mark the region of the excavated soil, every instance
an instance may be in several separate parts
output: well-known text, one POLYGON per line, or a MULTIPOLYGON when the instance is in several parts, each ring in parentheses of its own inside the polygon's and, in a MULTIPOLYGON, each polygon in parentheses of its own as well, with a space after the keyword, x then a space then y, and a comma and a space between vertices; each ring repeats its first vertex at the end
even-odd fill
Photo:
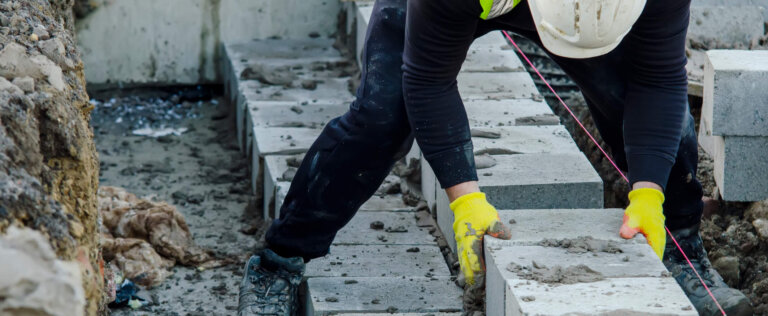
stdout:
POLYGON ((217 257, 234 263, 217 268, 207 269, 178 265, 171 269, 172 274, 160 285, 150 289, 143 289, 138 293, 151 301, 150 305, 134 311, 127 307, 112 310, 113 315, 227 315, 236 313, 238 286, 242 276, 241 263, 263 245, 260 241, 266 226, 261 222, 246 222, 243 218, 257 218, 250 196, 250 184, 246 162, 236 145, 233 130, 234 120, 218 98, 205 101, 194 100, 211 94, 195 89, 177 93, 133 93, 131 97, 102 98, 91 102, 95 105, 93 120, 96 145, 101 157, 100 181, 102 185, 124 187, 127 191, 149 200, 168 202, 182 214, 196 244, 210 251, 217 257), (172 134, 156 137, 134 135, 134 133, 149 133, 165 131, 172 134))

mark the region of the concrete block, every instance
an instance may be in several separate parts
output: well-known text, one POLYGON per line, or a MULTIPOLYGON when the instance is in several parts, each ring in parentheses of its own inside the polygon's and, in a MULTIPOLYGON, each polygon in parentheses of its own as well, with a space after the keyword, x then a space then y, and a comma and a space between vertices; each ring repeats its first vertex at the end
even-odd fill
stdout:
POLYGON ((375 211, 388 212, 410 212, 414 211, 414 207, 406 205, 402 200, 402 196, 397 194, 392 194, 384 196, 378 196, 374 195, 360 207, 360 211, 364 211, 371 212, 375 211))
POLYGON ((714 146, 714 178, 723 200, 730 201, 760 201, 768 198, 768 161, 765 157, 765 150, 768 146, 768 137, 713 136, 714 146))
POLYGON ((711 124, 706 117, 705 111, 706 112, 711 109, 702 108, 701 116, 699 123, 699 130, 697 136, 697 140, 699 145, 705 152, 711 156, 713 156, 715 152, 714 137, 717 137, 712 135, 712 131, 711 124))
POLYGON ((348 224, 343 227, 337 234, 333 244, 336 245, 408 245, 412 246, 429 245, 436 245, 434 237, 430 235, 428 227, 418 227, 416 223, 415 213, 411 212, 367 212, 363 211, 357 213, 348 224), (384 226, 380 229, 373 229, 371 224, 378 221, 384 226))
MULTIPOLYGON (((493 156, 497 163, 494 167, 478 170, 480 190, 486 193, 488 201, 498 209, 542 209, 565 208, 603 208, 603 186, 602 181, 585 157, 580 153, 567 154, 551 153, 549 154, 529 154, 493 156)), ((436 205, 438 226, 445 236, 453 236, 452 226, 454 219, 447 197, 441 197, 439 193, 436 205)), ((455 252, 455 242, 450 238, 447 243, 455 252)))
POLYGON ((421 277, 442 276, 450 277, 450 273, 440 250, 436 245, 421 245, 417 247, 409 245, 348 245, 342 246, 334 245, 326 256, 312 260, 306 267, 305 277, 388 277, 417 276, 421 277))
MULTIPOLYGON (((486 288, 486 315, 501 315, 505 309, 506 281, 518 279, 518 275, 507 268, 511 264, 523 267, 531 267, 534 261, 539 266, 553 267, 560 266, 565 267, 583 264, 607 278, 646 277, 659 277, 667 270, 652 250, 647 244, 636 244, 616 243, 612 245, 622 252, 617 253, 599 252, 574 252, 570 249, 555 247, 531 246, 485 247, 485 261, 487 269, 486 288)), ((614 228, 612 233, 616 233, 614 228)))
POLYGON ((531 78, 527 72, 499 73, 480 73, 466 72, 459 74, 457 79, 459 92, 463 100, 480 99, 488 99, 492 100, 509 99, 534 98, 544 100, 536 88, 531 78))
POLYGON ((530 99, 515 99, 493 100, 470 99, 464 102, 466 112, 469 119, 469 123, 471 127, 487 127, 506 126, 529 125, 559 125, 559 119, 552 111, 546 103, 542 101, 537 101, 530 99))
POLYGON ((408 153, 406 154, 405 159, 406 163, 408 163, 412 160, 414 159, 419 160, 421 157, 421 152, 419 147, 417 143, 414 141, 412 146, 408 153))
POLYGON ((306 295, 304 299, 304 305, 306 309, 306 315, 327 315, 343 313, 383 313, 387 312, 410 313, 460 312, 462 308, 462 291, 449 277, 436 277, 430 278, 420 277, 398 278, 366 277, 368 278, 309 278, 306 283, 306 295), (353 284, 351 280, 358 281, 353 284))
POLYGON ((421 179, 421 188, 422 194, 430 210, 430 211, 434 211, 436 206, 436 196, 437 192, 440 188, 434 172, 429 164, 426 159, 422 158, 420 159, 421 179))
POLYGON ((478 175, 481 190, 489 195, 489 201, 498 208, 505 209, 540 208, 601 208, 603 204, 602 180, 585 157, 580 153, 573 154, 531 154, 494 156, 497 162, 496 166, 480 171, 478 175))
POLYGON ((366 33, 367 35, 367 30, 373 10, 373 2, 362 1, 364 2, 355 2, 357 14, 356 17, 356 58, 359 66, 362 68, 362 52, 364 48, 366 33))
POLYGON ((688 29, 687 37, 693 41, 714 46, 727 45, 740 45, 745 48, 749 47, 750 42, 754 39, 760 37, 764 34, 764 20, 765 2, 762 6, 750 5, 735 6, 730 2, 725 5, 713 5, 699 4, 690 6, 690 21, 688 29))
POLYGON ((664 278, 642 277, 644 278, 611 278, 595 282, 552 286, 534 281, 522 279, 507 280, 506 303, 504 315, 699 315, 674 279, 668 277, 664 278))
POLYGON ((320 130, 316 129, 301 128, 253 127, 253 141, 248 150, 251 156, 247 157, 251 160, 251 177, 254 194, 260 195, 263 189, 260 182, 263 176, 262 161, 265 156, 270 155, 289 155, 298 154, 306 152, 320 133, 320 130))
POLYGON ((712 50, 707 52, 709 59, 705 66, 704 85, 704 93, 702 115, 706 114, 706 120, 711 123, 712 134, 720 136, 768 136, 768 89, 764 89, 768 84, 768 51, 752 51, 712 50))
POLYGON ((594 239, 610 241, 617 243, 632 243, 643 244, 647 241, 640 234, 630 241, 619 237, 618 230, 622 223, 624 209, 563 209, 529 209, 507 210, 502 209, 498 211, 502 221, 510 226, 513 237, 509 240, 502 240, 490 237, 485 240, 486 247, 498 248, 520 245, 535 245, 545 239, 573 239, 584 236, 590 236, 594 239), (512 219, 516 224, 509 224, 512 219))
MULTIPOLYGON (((273 218, 280 218, 280 211, 286 196, 290 188, 290 182, 281 182, 276 183, 275 195, 274 206, 274 214, 273 218)), ((269 218, 268 214, 264 213, 264 219, 269 218)))
POLYGON ((301 127, 318 129, 323 127, 332 119, 342 115, 347 111, 349 105, 342 103, 330 103, 324 102, 306 103, 302 103, 294 101, 248 101, 246 121, 243 137, 246 145, 251 143, 253 135, 250 131, 255 127, 301 127))
MULTIPOLYGON (((295 172, 296 168, 292 167, 289 167, 286 161, 293 156, 287 155, 270 155, 263 158, 264 163, 263 194, 263 209, 265 213, 265 216, 277 218, 279 209, 277 206, 276 194, 278 189, 278 183, 283 182, 290 183, 293 177, 287 178, 283 177, 290 168, 295 172)), ((280 204, 282 204, 282 199, 280 199, 280 204)))
POLYGON ((462 72, 519 72, 525 70, 520 60, 512 50, 502 50, 498 44, 483 44, 475 42, 471 45, 461 69, 462 72))
MULTIPOLYGON (((475 154, 480 155, 487 153, 491 155, 504 155, 538 153, 580 153, 580 151, 566 129, 562 126, 520 126, 485 128, 474 128, 473 130, 482 132, 485 131, 494 132, 500 138, 472 137, 472 141, 475 154)), ((477 171, 481 173, 486 169, 482 169, 477 171)))
POLYGON ((492 31, 480 37, 475 39, 472 44, 475 45, 491 45, 495 46, 499 49, 509 49, 510 47, 506 39, 500 31, 492 31))

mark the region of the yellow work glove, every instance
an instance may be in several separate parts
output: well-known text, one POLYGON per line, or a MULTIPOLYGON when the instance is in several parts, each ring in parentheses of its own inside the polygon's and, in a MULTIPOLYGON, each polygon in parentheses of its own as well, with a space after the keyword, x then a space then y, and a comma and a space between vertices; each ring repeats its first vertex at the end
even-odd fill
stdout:
POLYGON ((624 214, 623 223, 620 229, 620 236, 627 239, 633 238, 638 233, 643 233, 649 244, 660 259, 662 259, 666 241, 665 218, 663 211, 664 194, 661 191, 650 188, 641 188, 633 190, 629 193, 629 198, 630 202, 624 214))
POLYGON ((485 234, 498 238, 505 239, 511 238, 510 230, 500 221, 499 216, 495 208, 487 202, 485 193, 476 192, 461 196, 451 203, 450 207, 454 213, 455 220, 453 226, 457 245, 459 262, 466 284, 473 285, 478 276, 484 274, 483 245, 482 241, 485 234))

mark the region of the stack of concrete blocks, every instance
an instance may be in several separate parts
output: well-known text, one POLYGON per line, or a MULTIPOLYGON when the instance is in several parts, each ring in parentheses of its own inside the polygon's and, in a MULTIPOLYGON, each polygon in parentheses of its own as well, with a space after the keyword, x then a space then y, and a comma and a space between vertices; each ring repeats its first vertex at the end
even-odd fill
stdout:
POLYGON ((765 32, 764 26, 768 21, 768 2, 761 0, 693 0, 690 7, 690 21, 687 33, 687 38, 696 45, 686 50, 688 61, 686 67, 689 81, 688 94, 703 98, 703 88, 704 66, 706 62, 706 51, 696 46, 703 44, 707 46, 715 45, 709 49, 721 48, 748 48, 755 41, 762 37, 765 32))
POLYGON ((704 87, 704 94, 699 133, 699 141, 702 146, 714 159, 714 175, 718 190, 723 199, 729 201, 758 201, 768 198, 768 159, 764 159, 768 151, 768 86, 768 51, 712 50, 707 52, 708 61, 705 66, 704 87))
POLYGON ((694 315, 698 314, 680 287, 642 237, 629 240, 620 239, 617 232, 622 220, 623 209, 560 209, 556 210, 500 210, 500 219, 512 227, 512 240, 500 240, 487 236, 485 241, 486 285, 486 316, 514 315, 694 315), (548 276, 536 275, 531 272, 538 272, 548 276), (569 269, 581 272, 568 272, 569 269))
POLYGON ((338 72, 334 67, 348 62, 332 47, 333 39, 308 39, 304 40, 266 40, 224 45, 225 58, 223 73, 225 77, 225 93, 234 107, 238 142, 243 152, 250 160, 252 187, 256 196, 263 197, 263 207, 264 217, 278 217, 279 206, 282 201, 273 199, 278 193, 284 196, 291 180, 283 175, 290 168, 286 165, 287 155, 297 155, 306 152, 327 122, 344 113, 353 97, 347 90, 348 77, 339 77, 338 72))
MULTIPOLYGON (((263 197, 264 218, 277 218, 299 161, 328 121, 344 113, 353 97, 347 90, 347 80, 323 65, 350 63, 334 50, 330 40, 268 40, 239 44, 224 45, 227 61, 224 69, 226 90, 236 112, 236 125, 239 145, 250 158, 254 193, 263 197), (289 72, 295 74, 294 80, 278 85, 264 84, 265 79, 249 80, 241 75, 246 71, 280 75, 289 72), (309 89, 299 87, 308 79, 318 85, 309 89)), ((436 225, 427 214, 418 222, 414 208, 405 205, 399 195, 388 195, 384 197, 375 196, 365 203, 358 214, 336 236, 329 255, 313 261, 307 266, 304 305, 306 315, 377 313, 396 311, 404 313, 435 313, 458 316, 462 308, 461 289, 456 286, 436 241, 429 231, 436 225)))

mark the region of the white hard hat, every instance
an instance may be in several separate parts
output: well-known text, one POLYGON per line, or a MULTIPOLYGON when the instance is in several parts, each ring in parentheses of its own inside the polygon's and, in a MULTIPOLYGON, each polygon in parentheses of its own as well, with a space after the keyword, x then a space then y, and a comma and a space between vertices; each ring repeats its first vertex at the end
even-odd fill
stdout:
POLYGON ((528 0, 532 16, 538 33, 545 48, 556 55, 569 58, 589 58, 606 54, 616 48, 642 13, 647 0, 528 0))

